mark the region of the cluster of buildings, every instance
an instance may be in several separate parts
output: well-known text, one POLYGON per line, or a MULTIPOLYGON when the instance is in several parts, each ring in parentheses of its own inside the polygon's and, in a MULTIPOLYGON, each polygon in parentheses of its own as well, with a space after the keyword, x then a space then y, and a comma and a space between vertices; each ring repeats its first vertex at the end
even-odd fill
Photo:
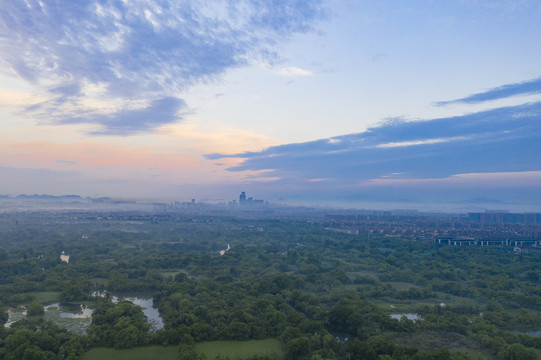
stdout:
POLYGON ((511 246, 523 249, 527 248, 529 252, 537 252, 537 249, 541 250, 541 214, 516 214, 499 212, 471 213, 466 216, 434 216, 419 214, 394 214, 388 213, 338 216, 332 215, 325 218, 325 227, 332 231, 353 234, 365 234, 369 237, 376 236, 394 237, 406 240, 430 242, 455 246, 478 245, 478 246, 497 245, 511 246))
POLYGON ((212 209, 216 210, 218 209, 227 208, 227 210, 231 210, 249 208, 253 209, 256 208, 261 208, 269 204, 263 200, 255 199, 252 197, 247 197, 246 192, 241 192, 238 201, 234 200, 226 204, 223 203, 217 204, 201 202, 196 202, 196 199, 193 199, 189 202, 180 202, 178 201, 172 202, 168 205, 163 203, 158 203, 154 204, 155 210, 165 210, 169 209, 178 210, 208 210, 212 209))
POLYGON ((483 213, 468 213, 468 217, 471 222, 483 224, 515 224, 534 225, 541 224, 541 213, 519 213, 497 212, 488 211, 483 213))

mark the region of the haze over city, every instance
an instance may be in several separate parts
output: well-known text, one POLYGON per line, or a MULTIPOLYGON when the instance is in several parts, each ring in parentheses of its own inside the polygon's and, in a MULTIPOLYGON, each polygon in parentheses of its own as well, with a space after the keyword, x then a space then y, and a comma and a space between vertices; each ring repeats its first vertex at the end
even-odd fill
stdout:
POLYGON ((3 2, 0 18, 0 194, 75 194, 94 197, 108 196, 137 199, 205 200, 215 202, 234 200, 242 190, 264 200, 371 208, 400 207, 461 210, 497 208, 521 211, 541 211, 541 41, 541 4, 536 1, 481 0, 473 1, 181 1, 102 1, 60 2, 27 0, 3 2))

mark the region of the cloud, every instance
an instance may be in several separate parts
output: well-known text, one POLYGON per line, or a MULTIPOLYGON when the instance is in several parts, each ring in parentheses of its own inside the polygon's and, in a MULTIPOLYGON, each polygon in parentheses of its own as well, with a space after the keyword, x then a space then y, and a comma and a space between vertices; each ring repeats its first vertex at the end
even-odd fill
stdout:
POLYGON ((499 87, 483 92, 475 94, 459 99, 448 101, 438 102, 436 106, 442 106, 459 103, 465 103, 472 104, 481 103, 487 101, 497 100, 520 95, 524 95, 541 94, 541 78, 514 84, 510 84, 499 87))
MULTIPOLYGON (((287 40, 294 34, 309 31, 315 22, 326 15, 320 1, 306 0, 288 1, 240 0, 208 1, 190 0, 184 1, 160 0, 119 1, 113 0, 68 2, 25 0, 4 3, 0 15, 0 33, 3 39, 0 45, 0 67, 6 75, 19 77, 40 87, 51 98, 40 108, 54 108, 63 113, 60 123, 77 111, 87 110, 83 103, 89 96, 99 101, 128 105, 135 100, 160 101, 168 96, 173 96, 199 83, 210 81, 232 68, 246 65, 273 56, 274 45, 287 40), (94 88, 102 89, 98 94, 91 93, 94 88)), ((111 111, 108 121, 98 122, 104 126, 103 131, 126 135, 143 130, 151 130, 163 122, 145 121, 146 127, 139 126, 142 121, 136 122, 133 129, 124 121, 123 112, 111 111), (121 131, 116 127, 122 122, 121 131)), ((46 118, 54 122, 58 114, 46 118)))
POLYGON ((171 97, 164 98, 155 100, 148 106, 144 108, 135 110, 124 110, 111 114, 103 114, 91 112, 79 117, 66 117, 59 121, 59 123, 67 124, 82 123, 99 125, 100 129, 92 131, 91 134, 98 135, 132 135, 144 132, 148 132, 160 126, 174 122, 182 118, 177 113, 187 106, 184 100, 171 97))
POLYGON ((523 105, 499 108, 471 114, 453 117, 411 122, 394 119, 360 133, 301 143, 269 147, 263 151, 232 154, 207 154, 206 159, 239 158, 242 162, 228 168, 229 171, 256 171, 267 170, 266 175, 281 178, 284 182, 301 183, 311 179, 326 179, 334 185, 355 184, 372 179, 384 178, 393 173, 393 178, 419 179, 442 178, 464 173, 541 171, 541 160, 538 155, 541 150, 541 102, 523 105))
POLYGON ((296 67, 284 67, 286 68, 281 68, 278 70, 278 74, 286 76, 308 76, 312 75, 312 72, 296 67))
POLYGON ((67 160, 56 160, 55 162, 58 164, 65 166, 71 166, 77 165, 81 164, 77 161, 67 160))

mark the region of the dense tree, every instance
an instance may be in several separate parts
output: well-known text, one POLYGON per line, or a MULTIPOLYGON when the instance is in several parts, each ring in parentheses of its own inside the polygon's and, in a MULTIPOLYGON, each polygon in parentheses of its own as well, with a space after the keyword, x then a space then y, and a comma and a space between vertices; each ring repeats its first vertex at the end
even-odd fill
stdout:
POLYGON ((39 303, 34 301, 27 306, 27 315, 30 316, 34 316, 43 315, 44 313, 44 309, 43 305, 39 303))
POLYGON ((287 359, 301 359, 305 356, 309 354, 310 350, 310 340, 306 337, 300 337, 292 340, 288 342, 287 347, 287 359))
POLYGON ((376 360, 377 356, 376 352, 369 343, 365 341, 361 341, 357 338, 352 341, 348 343, 346 347, 347 355, 348 359, 353 360, 376 360))
POLYGON ((508 346, 503 350, 498 353, 498 358, 504 360, 537 360, 541 358, 539 354, 535 349, 527 348, 521 344, 516 343, 508 346))
POLYGON ((101 301, 92 314, 92 322, 87 332, 88 332, 91 343, 97 346, 108 346, 118 348, 129 348, 146 344, 149 338, 148 331, 150 326, 140 307, 128 301, 124 301, 117 304, 105 301, 101 301))
POLYGON ((4 333, 3 346, 0 346, 0 359, 10 360, 29 359, 43 359, 76 358, 82 354, 86 346, 86 342, 83 337, 75 334, 69 333, 65 330, 60 329, 55 325, 49 322, 44 322, 40 320, 22 321, 17 324, 4 333))

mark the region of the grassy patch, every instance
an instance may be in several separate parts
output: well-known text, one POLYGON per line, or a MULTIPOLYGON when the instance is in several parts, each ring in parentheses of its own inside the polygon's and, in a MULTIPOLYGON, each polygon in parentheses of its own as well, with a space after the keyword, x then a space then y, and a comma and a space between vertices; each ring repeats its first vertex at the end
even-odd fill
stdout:
MULTIPOLYGON (((281 343, 275 339, 267 339, 263 340, 237 341, 216 341, 202 342, 195 345, 195 349, 199 352, 204 353, 208 359, 213 359, 218 355, 228 356, 232 359, 241 359, 253 355, 262 355, 275 353, 279 356, 283 356, 284 352, 281 343)), ((147 346, 121 350, 106 348, 93 348, 83 355, 82 360, 151 360, 155 359, 166 360, 176 360, 178 357, 178 346, 147 346)))
POLYGON ((359 271, 347 272, 347 276, 352 280, 354 280, 356 276, 357 277, 370 277, 375 278, 375 277, 380 274, 376 271, 367 270, 363 271, 359 271))
POLYGON ((200 352, 205 354, 208 359, 213 359, 218 355, 227 356, 233 359, 241 359, 253 355, 268 355, 274 353, 281 357, 285 354, 281 343, 275 339, 266 339, 264 340, 234 341, 213 341, 197 343, 194 348, 200 352))
POLYGON ((178 346, 149 346, 145 347, 139 347, 131 349, 126 349, 120 350, 108 348, 94 348, 90 350, 82 356, 83 360, 150 360, 158 359, 163 360, 174 360, 178 359, 178 346))
POLYGON ((179 270, 170 270, 166 271, 160 271, 160 274, 165 278, 175 278, 173 277, 182 271, 179 270))
POLYGON ((409 346, 415 347, 423 351, 432 351, 435 349, 447 349, 450 351, 458 351, 466 353, 472 356, 472 358, 483 360, 491 360, 495 359, 491 352, 487 349, 483 348, 478 342, 466 336, 456 333, 429 331, 424 332, 406 333, 393 333, 391 336, 396 343, 409 346))
POLYGON ((93 286, 97 287, 106 288, 108 284, 108 280, 104 278, 91 278, 90 280, 93 286))
POLYGON ((390 281, 392 282, 385 282, 385 284, 388 284, 392 286, 395 290, 402 291, 406 291, 410 289, 411 288, 420 288, 420 287, 412 283, 404 282, 394 282, 390 281))
POLYGON ((407 313, 416 312, 417 308, 419 304, 414 305, 401 302, 402 301, 387 299, 388 300, 382 299, 378 299, 370 301, 386 312, 391 313, 407 313))
POLYGON ((484 306, 485 304, 484 302, 474 299, 476 298, 470 297, 461 297, 448 294, 440 292, 435 292, 436 296, 437 294, 437 299, 442 300, 440 301, 448 305, 467 304, 480 306, 484 306))
POLYGON ((50 291, 48 292, 31 292, 30 294, 34 296, 36 301, 42 304, 46 305, 59 302, 59 297, 61 292, 57 291, 50 291))

